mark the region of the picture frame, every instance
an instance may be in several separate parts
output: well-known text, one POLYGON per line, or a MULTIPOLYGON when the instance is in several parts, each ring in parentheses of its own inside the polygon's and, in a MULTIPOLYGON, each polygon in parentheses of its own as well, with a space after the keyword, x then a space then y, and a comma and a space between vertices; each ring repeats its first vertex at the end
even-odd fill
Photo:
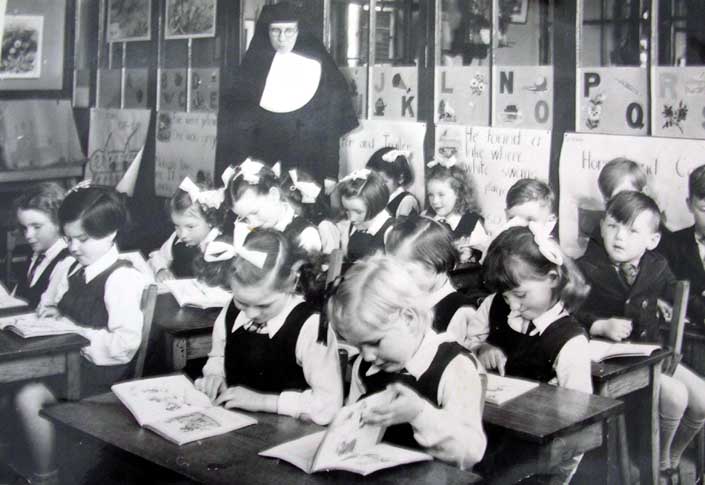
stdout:
POLYGON ((168 40, 175 39, 202 38, 215 37, 216 27, 217 0, 166 0, 166 9, 164 38, 168 40))
POLYGON ((146 41, 151 40, 151 0, 109 0, 108 11, 107 43, 119 42, 146 41))
POLYGON ((528 8, 528 0, 514 0, 507 2, 510 9, 510 23, 519 23, 523 24, 527 22, 528 8))
POLYGON ((0 79, 41 79, 42 53, 44 22, 44 15, 6 15, 2 41, 0 49, 0 79))

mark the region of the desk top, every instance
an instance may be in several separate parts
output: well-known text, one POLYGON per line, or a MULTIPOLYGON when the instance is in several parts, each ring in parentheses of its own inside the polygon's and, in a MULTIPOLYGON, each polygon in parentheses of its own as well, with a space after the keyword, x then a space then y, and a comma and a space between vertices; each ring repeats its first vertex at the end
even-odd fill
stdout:
POLYGON ((196 331, 212 329, 214 322, 221 310, 220 308, 201 309, 192 307, 180 307, 171 293, 166 293, 158 295, 154 315, 154 319, 153 323, 165 331, 174 335, 196 331))
POLYGON ((75 334, 58 335, 42 337, 23 338, 7 330, 2 330, 0 333, 0 362, 11 361, 20 358, 25 358, 45 355, 55 353, 75 351, 91 343, 82 336, 75 334))
POLYGON ((380 471, 364 477, 356 474, 338 471, 308 475, 286 462, 258 456, 257 453, 278 444, 318 431, 321 427, 284 416, 261 413, 250 413, 258 419, 258 424, 205 440, 188 444, 180 447, 167 441, 150 431, 139 427, 131 414, 111 392, 77 402, 62 403, 45 409, 41 412, 51 420, 186 476, 198 482, 229 485, 233 483, 264 484, 276 483, 321 484, 355 483, 396 485, 400 483, 431 484, 475 483, 480 481, 479 476, 467 471, 463 471, 439 461, 417 463, 380 471))
POLYGON ((623 402, 612 399, 545 384, 541 384, 527 393, 509 401, 500 406, 486 402, 483 418, 484 422, 501 428, 523 440, 541 444, 617 414, 622 411, 623 402))
POLYGON ((650 356, 634 356, 619 358, 608 359, 600 363, 592 363, 592 374, 593 382, 599 384, 605 381, 627 373, 637 369, 654 365, 658 365, 666 358, 671 355, 671 351, 663 349, 655 350, 650 356))

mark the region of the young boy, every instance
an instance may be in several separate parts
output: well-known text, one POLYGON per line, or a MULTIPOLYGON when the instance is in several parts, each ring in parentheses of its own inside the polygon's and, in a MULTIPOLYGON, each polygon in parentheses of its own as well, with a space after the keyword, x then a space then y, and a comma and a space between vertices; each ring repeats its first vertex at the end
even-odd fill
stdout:
POLYGON ((537 222, 545 228, 546 233, 555 236, 557 218, 556 213, 555 194, 549 185, 539 180, 526 178, 517 181, 509 189, 506 196, 506 207, 505 211, 508 225, 527 225, 531 222, 537 222))
POLYGON ((688 308, 688 314, 693 322, 705 323, 705 271, 704 261, 705 255, 705 165, 700 165, 689 175, 689 196, 686 201, 689 209, 694 219, 694 225, 673 233, 664 235, 658 249, 668 261, 671 268, 677 279, 690 280, 690 296, 688 308))

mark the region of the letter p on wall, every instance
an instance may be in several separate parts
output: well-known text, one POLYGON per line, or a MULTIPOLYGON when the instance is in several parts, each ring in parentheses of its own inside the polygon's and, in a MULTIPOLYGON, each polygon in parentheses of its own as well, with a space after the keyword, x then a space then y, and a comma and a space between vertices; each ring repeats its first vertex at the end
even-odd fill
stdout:
POLYGON ((595 72, 584 72, 583 91, 583 97, 588 98, 590 97, 590 92, 592 88, 598 87, 601 83, 601 78, 599 74, 595 72))

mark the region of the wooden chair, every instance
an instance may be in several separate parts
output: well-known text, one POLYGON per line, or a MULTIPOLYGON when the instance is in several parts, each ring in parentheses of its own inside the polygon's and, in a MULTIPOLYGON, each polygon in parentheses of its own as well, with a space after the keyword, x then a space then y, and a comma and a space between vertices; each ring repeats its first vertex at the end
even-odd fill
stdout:
POLYGON ((13 263, 20 262, 25 258, 19 257, 15 254, 18 247, 27 242, 21 232, 15 229, 8 229, 6 233, 6 248, 4 260, 5 265, 4 272, 4 280, 9 286, 13 281, 13 263))
POLYGON ((143 323, 141 344, 136 357, 133 379, 138 379, 142 377, 144 369, 144 365, 149 345, 149 340, 154 314, 158 292, 156 283, 146 286, 142 294, 141 302, 140 306, 143 314, 143 323))

